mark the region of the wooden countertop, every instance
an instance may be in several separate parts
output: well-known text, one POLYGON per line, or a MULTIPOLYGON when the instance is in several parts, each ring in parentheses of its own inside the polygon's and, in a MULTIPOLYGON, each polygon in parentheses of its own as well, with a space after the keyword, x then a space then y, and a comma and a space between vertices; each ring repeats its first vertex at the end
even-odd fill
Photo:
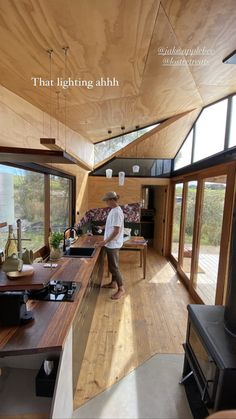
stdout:
MULTIPOLYGON (((58 350, 62 349, 65 339, 78 309, 87 286, 90 277, 101 250, 100 246, 96 251, 94 257, 90 258, 70 258, 66 257, 59 259, 57 268, 44 268, 42 264, 34 264, 35 272, 32 281, 32 285, 37 280, 43 282, 50 280, 66 280, 70 281, 81 282, 82 286, 80 290, 76 295, 74 302, 65 302, 35 301, 31 300, 27 302, 27 309, 33 311, 34 316, 34 320, 24 325, 9 327, 0 327, 0 356, 27 354, 48 351, 58 350)), ((100 236, 94 236, 90 238, 84 236, 79 238, 73 246, 78 247, 92 247, 95 242, 104 239, 100 236)), ((0 283, 6 290, 6 278, 4 273, 4 279, 0 275, 0 283)), ((22 279, 15 281, 10 280, 9 283, 15 282, 19 283, 22 279)))

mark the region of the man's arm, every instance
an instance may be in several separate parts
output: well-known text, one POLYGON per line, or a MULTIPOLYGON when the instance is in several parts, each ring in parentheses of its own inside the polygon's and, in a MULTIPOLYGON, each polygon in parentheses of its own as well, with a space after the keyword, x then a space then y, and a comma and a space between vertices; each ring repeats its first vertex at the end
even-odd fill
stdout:
POLYGON ((120 230, 120 227, 118 226, 114 226, 113 228, 113 232, 108 236, 106 240, 100 241, 102 242, 97 243, 97 246, 101 246, 100 247, 104 246, 109 242, 115 238, 118 234, 120 230))

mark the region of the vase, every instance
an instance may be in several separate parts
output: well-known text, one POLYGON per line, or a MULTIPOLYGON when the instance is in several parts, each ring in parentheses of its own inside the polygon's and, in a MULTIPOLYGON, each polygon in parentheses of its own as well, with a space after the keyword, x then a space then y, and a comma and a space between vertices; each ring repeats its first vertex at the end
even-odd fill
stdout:
POLYGON ((50 258, 51 260, 55 260, 61 258, 62 256, 62 248, 60 247, 56 248, 52 246, 51 247, 50 254, 50 258))

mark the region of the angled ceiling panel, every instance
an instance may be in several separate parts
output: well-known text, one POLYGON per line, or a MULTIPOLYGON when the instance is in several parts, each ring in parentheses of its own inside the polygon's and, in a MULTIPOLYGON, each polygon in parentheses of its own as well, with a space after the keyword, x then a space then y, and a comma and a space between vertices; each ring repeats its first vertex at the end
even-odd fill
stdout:
POLYGON ((153 134, 149 133, 145 134, 146 139, 142 137, 126 147, 119 153, 119 157, 150 158, 154 158, 173 159, 189 131, 200 112, 201 109, 196 109, 194 110, 170 119, 155 129, 153 134))
POLYGON ((236 65, 222 64, 222 59, 235 49, 236 41, 236 15, 235 0, 128 0, 10 0, 0 0, 0 83, 7 88, 47 113, 51 113, 62 122, 65 123, 65 91, 67 104, 67 114, 66 125, 94 143, 106 139, 109 128, 113 136, 120 135, 120 126, 125 125, 126 132, 134 130, 136 125, 143 127, 205 105, 236 91, 236 65), (112 86, 72 87, 68 90, 56 85, 57 79, 66 76, 86 82, 109 78, 119 81, 112 86), (54 81, 52 88, 41 86, 34 86, 31 78, 50 79, 49 57, 46 51, 49 47, 53 49, 51 76, 54 81), (213 53, 204 53, 194 56, 194 63, 189 62, 190 55, 179 55, 173 52, 179 49, 185 50, 204 49, 213 53), (67 58, 66 74, 62 46, 69 46, 67 58), (198 65, 195 59, 207 60, 206 64, 198 65), (59 108, 56 92, 61 91, 59 108), (176 66, 176 59, 181 60, 176 66))
POLYGON ((172 60, 173 56, 163 55, 168 45, 168 49, 181 48, 181 46, 161 5, 160 6, 156 23, 151 42, 140 91, 140 101, 146 110, 150 109, 152 115, 161 120, 168 118, 194 108, 202 106, 202 101, 188 66, 184 59, 181 65, 176 65, 172 60))
POLYGON ((164 0, 162 3, 175 34, 183 50, 190 50, 186 60, 190 61, 189 68, 203 101, 204 106, 229 94, 236 92, 236 65, 222 64, 222 60, 234 50, 236 46, 236 27, 235 23, 236 15, 236 5, 235 0, 180 0, 176 1, 170 0, 164 0))

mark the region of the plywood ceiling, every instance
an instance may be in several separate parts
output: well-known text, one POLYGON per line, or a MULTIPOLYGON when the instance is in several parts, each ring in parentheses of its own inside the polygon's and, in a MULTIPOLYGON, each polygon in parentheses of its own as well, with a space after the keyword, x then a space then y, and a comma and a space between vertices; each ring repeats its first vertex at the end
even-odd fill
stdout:
MULTIPOLYGON (((108 137, 107 131, 111 128, 113 136, 121 134, 120 126, 124 125, 127 132, 133 130, 136 125, 143 126, 196 109, 196 114, 205 105, 236 91, 236 66, 223 64, 221 60, 236 48, 236 0, 98 0, 0 0, 0 83, 7 88, 44 111, 49 112, 68 126, 95 143, 108 137), (118 80, 119 86, 109 87, 72 87, 66 90, 57 85, 57 77, 85 80, 92 80, 93 84, 102 77, 118 80), (55 86, 50 87, 34 87, 31 77, 41 77, 43 80, 53 78, 55 86), (63 50, 63 46, 69 46, 66 63, 63 50), (50 72, 50 60, 47 52, 49 48, 53 49, 50 72), (181 55, 180 50, 190 50, 186 56, 181 55), (189 54, 198 48, 200 52, 196 55, 189 54), (201 64, 196 60, 206 60, 201 64)), ((189 117, 182 118, 182 125, 178 127, 178 133, 182 130, 181 139, 189 124, 189 117)))
POLYGON ((151 132, 128 145, 117 153, 117 156, 122 157, 147 158, 155 158, 170 159, 174 158, 181 145, 191 128, 199 113, 199 110, 195 110, 169 119, 160 125, 151 132))

